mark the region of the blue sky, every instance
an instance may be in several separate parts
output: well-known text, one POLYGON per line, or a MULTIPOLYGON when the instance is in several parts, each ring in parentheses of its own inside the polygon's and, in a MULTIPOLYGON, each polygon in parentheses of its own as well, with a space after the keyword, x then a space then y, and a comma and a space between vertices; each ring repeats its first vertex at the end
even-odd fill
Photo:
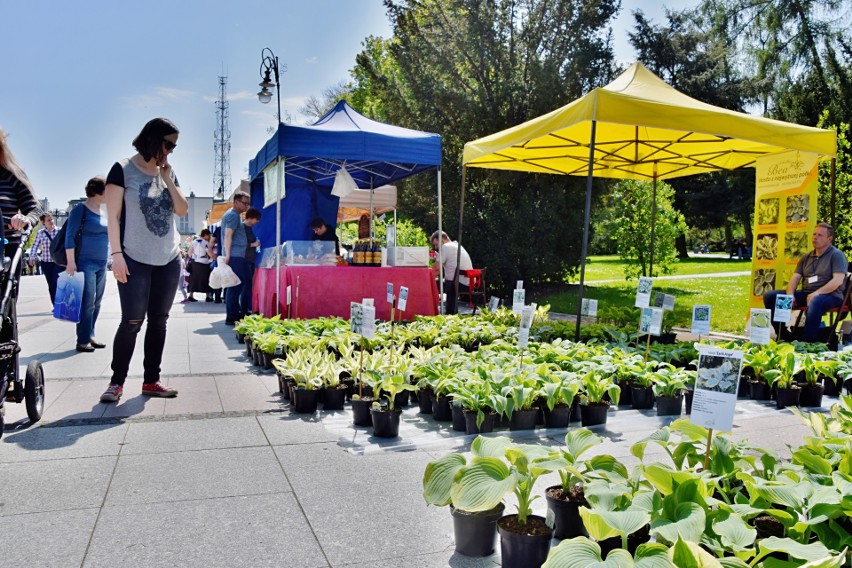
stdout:
MULTIPOLYGON (((125 0, 82 0, 57 2, 41 0, 3 0, 4 31, 0 36, 0 49, 4 62, 0 85, 0 125, 10 136, 10 147, 32 180, 39 197, 48 197, 52 208, 65 208, 69 200, 83 195, 86 181, 94 175, 104 175, 116 160, 133 155, 132 140, 147 120, 160 115, 170 118, 181 131, 178 147, 171 160, 184 191, 206 196, 213 195, 215 108, 219 75, 227 75, 230 112, 232 186, 247 175, 248 162, 268 138, 267 128, 275 125, 275 102, 262 106, 257 99, 261 49, 269 46, 288 69, 282 76, 282 113, 289 113, 297 124, 306 121, 297 111, 307 97, 320 96, 324 89, 346 79, 366 36, 390 37, 391 30, 381 0, 210 0, 148 0, 142 3, 125 0)), ((622 0, 622 12, 614 26, 617 59, 629 63, 633 58, 624 27, 632 25, 631 11, 639 7, 657 22, 663 21, 660 3, 622 0)), ((664 0, 668 7, 695 5, 698 0, 664 0)))

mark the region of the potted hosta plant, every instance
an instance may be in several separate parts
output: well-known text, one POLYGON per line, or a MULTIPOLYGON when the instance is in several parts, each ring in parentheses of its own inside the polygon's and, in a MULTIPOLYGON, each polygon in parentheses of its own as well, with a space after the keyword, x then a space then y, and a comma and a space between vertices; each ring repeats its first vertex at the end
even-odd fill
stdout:
POLYGON ((578 460, 582 453, 603 441, 603 439, 585 428, 568 431, 565 438, 565 447, 558 450, 552 458, 564 460, 564 465, 559 465, 557 471, 560 477, 561 483, 547 488, 545 492, 548 507, 554 519, 554 538, 563 539, 588 535, 579 514, 579 507, 588 505, 584 493, 584 484, 586 480, 584 473, 584 467, 578 465, 578 460))
POLYGON ((607 394, 611 401, 617 405, 620 397, 620 390, 613 380, 611 371, 608 367, 591 362, 581 376, 581 399, 580 408, 582 426, 589 426, 605 424, 607 419, 607 414, 610 404, 606 399, 607 394))
MULTIPOLYGON (((502 499, 489 508, 475 511, 469 511, 453 505, 453 494, 459 492, 456 483, 458 471, 469 464, 463 455, 452 453, 427 464, 423 479, 423 496, 428 505, 443 506, 450 505, 454 523, 455 551, 466 556, 479 557, 488 556, 494 552, 497 530, 496 524, 498 519, 502 517, 505 509, 502 499)), ((485 452, 484 444, 496 443, 502 447, 506 445, 506 438, 498 438, 496 442, 482 438, 478 438, 470 445, 474 460, 490 452, 485 452)))
POLYGON ((542 408, 544 416, 544 427, 549 428, 566 428, 570 420, 571 406, 574 399, 579 392, 580 386, 575 373, 567 371, 554 371, 539 390, 539 398, 545 402, 542 408))
POLYGON ((803 356, 801 365, 805 376, 805 383, 802 387, 800 398, 800 406, 807 407, 820 407, 822 404, 822 398, 824 387, 820 382, 821 377, 829 377, 834 378, 839 364, 836 360, 821 360, 816 356, 810 353, 803 356))
POLYGON ((451 500, 456 507, 469 511, 479 511, 493 509, 509 491, 515 494, 518 504, 518 513, 505 516, 496 522, 501 539, 502 565, 507 568, 532 568, 541 566, 546 559, 553 531, 543 518, 532 514, 531 503, 537 497, 531 493, 538 476, 553 470, 547 463, 550 454, 543 446, 514 444, 507 438, 496 438, 480 442, 479 455, 455 474, 451 500))
POLYGON ((682 411, 683 399, 683 394, 686 389, 686 381, 689 373, 695 372, 677 368, 670 364, 666 363, 657 368, 652 374, 653 390, 656 397, 657 411, 657 416, 665 416, 680 415, 682 411))
POLYGON ((797 353, 793 352, 789 352, 779 358, 778 363, 778 368, 766 371, 766 377, 772 384, 775 389, 776 395, 776 408, 781 409, 791 406, 798 406, 801 390, 794 377, 802 370, 801 359, 797 353))
POLYGON ((652 374, 658 363, 654 361, 646 362, 634 364, 635 369, 631 385, 631 392, 632 408, 638 410, 651 409, 654 405, 654 395, 652 387, 652 374))
POLYGON ((460 390, 454 394, 454 401, 462 404, 465 423, 465 430, 467 434, 471 434, 492 432, 497 416, 505 411, 507 404, 506 398, 500 392, 495 392, 491 381, 473 378, 461 386, 460 390))
POLYGON ((388 438, 398 437, 402 410, 395 406, 396 397, 400 392, 414 390, 414 386, 410 384, 405 376, 397 373, 389 373, 381 374, 374 371, 367 371, 379 378, 374 385, 374 389, 381 393, 383 401, 373 401, 371 412, 374 436, 388 438))
POLYGON ((510 430, 514 431, 519 430, 530 430, 535 428, 536 416, 539 410, 534 404, 536 400, 536 389, 531 385, 535 385, 535 381, 524 380, 521 384, 516 383, 509 385, 503 388, 502 393, 506 398, 508 402, 506 410, 506 414, 509 418, 510 422, 510 430))

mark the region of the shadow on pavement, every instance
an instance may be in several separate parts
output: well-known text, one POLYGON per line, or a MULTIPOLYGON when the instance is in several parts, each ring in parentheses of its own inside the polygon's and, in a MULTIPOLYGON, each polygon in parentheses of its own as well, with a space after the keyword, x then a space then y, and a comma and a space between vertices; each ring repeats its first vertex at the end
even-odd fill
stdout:
POLYGON ((92 418, 97 415, 102 414, 105 404, 97 403, 87 412, 71 415, 38 428, 26 418, 14 423, 6 425, 6 433, 1 442, 18 445, 23 449, 34 451, 43 451, 72 446, 84 436, 121 425, 122 421, 118 418, 105 424, 102 418, 92 418), (58 428, 53 426, 71 426, 58 428))

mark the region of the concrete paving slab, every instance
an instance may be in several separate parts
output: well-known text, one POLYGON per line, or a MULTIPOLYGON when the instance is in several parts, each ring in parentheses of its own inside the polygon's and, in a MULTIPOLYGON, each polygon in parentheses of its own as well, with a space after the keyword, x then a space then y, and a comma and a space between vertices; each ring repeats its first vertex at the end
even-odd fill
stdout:
POLYGON ((292 490, 271 447, 251 447, 159 454, 122 455, 118 462, 105 505, 119 505, 135 503, 151 503, 279 493, 292 490))
POLYGON ((23 566, 34 567, 81 566, 98 514, 98 508, 19 515, 9 517, 0 517, 0 532, 3 536, 4 546, 2 554, 2 564, 8 567, 23 566))
POLYGON ((182 502, 113 506, 104 507, 83 565, 87 568, 141 567, 148 568, 182 566, 186 567, 285 566, 289 568, 316 568, 329 566, 308 525, 292 492, 270 495, 245 496, 182 502))
MULTIPOLYGON (((127 378, 124 385, 124 394, 118 403, 109 403, 103 414, 104 418, 153 417, 163 416, 167 399, 157 397, 153 397, 141 394, 143 380, 139 378, 127 378)), ((108 380, 101 384, 97 397, 110 385, 108 380)), ((162 382, 168 385, 168 378, 164 377, 162 382)))
MULTIPOLYGON (((102 417, 107 408, 105 404, 99 403, 99 398, 109 382, 107 381, 88 379, 70 381, 69 385, 63 391, 60 396, 45 409, 42 421, 46 423, 61 420, 88 420, 102 417)), ((51 384, 46 377, 46 391, 51 390, 51 384)))
POLYGON ((215 381, 211 375, 200 376, 169 377, 169 386, 179 390, 179 394, 176 398, 167 400, 164 412, 166 416, 199 414, 206 413, 222 413, 223 409, 215 381))
POLYGON ((420 481, 398 483, 357 483, 346 486, 345 499, 340 498, 339 490, 328 487, 307 488, 298 490, 299 501, 331 565, 340 566, 349 563, 371 563, 375 566, 385 566, 385 558, 400 558, 407 555, 415 556, 445 550, 453 546, 452 518, 446 508, 427 507, 421 496, 420 481), (336 514, 328 514, 331 508, 336 514), (359 542, 364 546, 352 546, 359 542))
POLYGON ((276 411, 282 409, 281 399, 276 395, 272 395, 257 376, 249 374, 239 375, 215 376, 215 380, 224 411, 245 410, 257 410, 261 411, 270 410, 276 411))
MULTIPOLYGON (((6 402, 4 406, 6 410, 6 414, 4 419, 6 424, 5 431, 10 432, 18 428, 26 428, 30 427, 30 422, 27 415, 25 403, 6 402)), ((52 380, 45 383, 45 398, 43 415, 47 413, 53 403, 60 399, 63 393, 72 383, 67 380, 52 380)))
MULTIPOLYGON (((454 549, 430 554, 416 555, 405 555, 395 558, 384 557, 380 563, 383 568, 491 568, 500 565, 499 553, 483 558, 474 558, 455 553, 454 549)), ((347 568, 374 568, 378 565, 373 561, 365 563, 335 565, 347 568)))
POLYGON ((336 442, 338 438, 336 434, 327 430, 319 418, 305 418, 287 412, 270 415, 262 416, 257 418, 271 445, 288 445, 311 444, 321 442, 336 442))
POLYGON ((241 417, 210 420, 173 420, 162 422, 130 423, 122 454, 146 454, 227 448, 262 446, 268 445, 265 435, 255 417, 241 417))
POLYGON ((72 459, 64 459, 0 464, 0 480, 21 480, 20 491, 6 490, 0 498, 0 517, 21 514, 97 507, 102 504, 116 460, 115 456, 72 459))
POLYGON ((7 431, 0 443, 0 463, 5 463, 104 456, 115 456, 119 453, 127 431, 127 424, 113 424, 84 425, 50 428, 35 428, 13 432, 7 431))

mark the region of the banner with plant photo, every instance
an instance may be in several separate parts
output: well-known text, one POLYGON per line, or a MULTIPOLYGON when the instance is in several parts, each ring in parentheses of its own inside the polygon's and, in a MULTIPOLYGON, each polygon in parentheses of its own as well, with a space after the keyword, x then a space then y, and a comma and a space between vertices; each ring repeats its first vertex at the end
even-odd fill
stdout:
POLYGON ((811 235, 817 222, 816 218, 818 195, 818 163, 816 154, 797 152, 786 152, 781 154, 760 158, 756 162, 756 192, 754 226, 754 242, 749 307, 763 307, 762 294, 775 289, 785 289, 799 259, 811 249, 811 235))

